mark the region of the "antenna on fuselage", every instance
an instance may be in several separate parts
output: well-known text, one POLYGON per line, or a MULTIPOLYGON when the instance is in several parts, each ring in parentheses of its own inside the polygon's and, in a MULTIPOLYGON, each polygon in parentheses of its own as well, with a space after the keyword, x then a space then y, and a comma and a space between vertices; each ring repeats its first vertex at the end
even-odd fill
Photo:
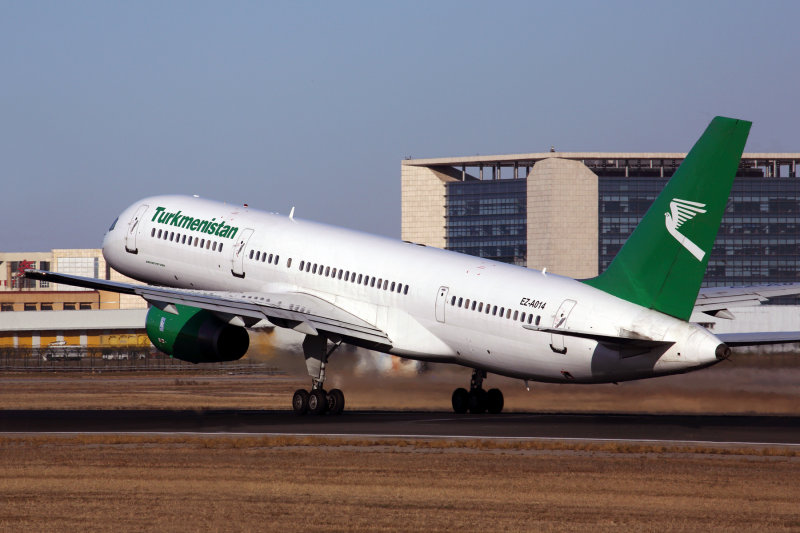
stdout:
POLYGON ((295 209, 294 205, 291 209, 289 216, 290 220, 293 220, 294 218, 294 213, 295 209))

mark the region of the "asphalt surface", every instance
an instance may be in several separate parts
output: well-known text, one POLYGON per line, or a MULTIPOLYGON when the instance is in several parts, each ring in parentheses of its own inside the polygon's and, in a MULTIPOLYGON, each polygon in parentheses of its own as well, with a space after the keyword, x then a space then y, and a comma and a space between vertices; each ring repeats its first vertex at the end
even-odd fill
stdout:
POLYGON ((296 416, 289 411, 234 410, 1 410, 0 415, 0 433, 167 433, 333 435, 388 437, 505 438, 576 439, 630 441, 690 442, 800 445, 800 416, 735 415, 594 414, 576 413, 541 414, 537 413, 506 413, 498 415, 457 415, 445 412, 348 411, 338 416, 296 416))

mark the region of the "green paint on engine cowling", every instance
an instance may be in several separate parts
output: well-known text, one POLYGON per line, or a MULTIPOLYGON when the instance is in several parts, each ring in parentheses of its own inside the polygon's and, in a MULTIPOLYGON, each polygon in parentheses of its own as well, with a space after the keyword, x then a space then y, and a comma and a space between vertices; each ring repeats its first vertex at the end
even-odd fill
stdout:
POLYGON ((157 349, 175 358, 194 363, 218 362, 238 360, 245 354, 249 346, 249 336, 245 328, 231 325, 219 319, 211 312, 190 306, 176 305, 178 314, 167 312, 153 306, 149 308, 146 319, 146 330, 149 338, 157 349))

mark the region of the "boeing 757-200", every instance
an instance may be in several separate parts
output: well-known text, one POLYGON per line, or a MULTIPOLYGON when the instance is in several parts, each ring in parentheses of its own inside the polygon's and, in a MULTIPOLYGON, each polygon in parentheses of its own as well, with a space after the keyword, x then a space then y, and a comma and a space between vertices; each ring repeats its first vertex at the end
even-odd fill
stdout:
MULTIPOLYGON (((189 196, 153 196, 136 202, 122 212, 105 235, 102 252, 111 268, 149 285, 129 284, 34 270, 26 272, 29 278, 142 296, 149 304, 145 328, 156 349, 191 363, 241 359, 249 347, 248 329, 271 325, 292 329, 306 336, 302 344, 312 388, 298 390, 291 401, 295 413, 340 413, 345 404, 342 390, 324 390, 327 360, 341 342, 417 360, 459 364, 473 369, 470 387, 455 389, 451 401, 455 412, 500 412, 504 406, 501 390, 482 388, 487 372, 526 380, 563 383, 605 383, 654 377, 705 368, 730 356, 730 342, 689 321, 751 124, 740 119, 715 117, 606 271, 596 278, 581 280, 275 214, 189 196)), ((740 344, 786 341, 791 339, 754 334, 735 339, 740 344)))

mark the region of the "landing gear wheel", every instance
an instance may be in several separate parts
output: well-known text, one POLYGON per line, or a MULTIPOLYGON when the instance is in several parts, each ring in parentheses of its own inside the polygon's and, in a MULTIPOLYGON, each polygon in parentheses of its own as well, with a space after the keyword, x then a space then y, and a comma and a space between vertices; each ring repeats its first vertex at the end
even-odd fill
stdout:
POLYGON ((469 392, 468 407, 470 413, 479 414, 486 412, 487 406, 487 392, 482 388, 480 389, 476 389, 469 392))
POLYGON ((333 389, 327 393, 328 412, 333 415, 341 414, 344 409, 345 401, 343 392, 339 389, 333 389))
POLYGON ((321 415, 326 412, 328 405, 327 395, 325 391, 321 389, 315 389, 310 392, 308 399, 308 412, 315 415, 321 415))
POLYGON ((486 406, 489 413, 494 414, 501 413, 504 405, 504 398, 500 389, 493 388, 488 391, 486 400, 487 400, 486 406))
POLYGON ((470 394, 466 389, 462 388, 458 388, 453 392, 452 399, 452 406, 455 413, 463 414, 467 412, 469 406, 470 394))
POLYGON ((307 413, 309 405, 309 394, 306 390, 302 389, 298 389, 294 394, 292 400, 292 407, 295 414, 299 416, 304 415, 307 413))

